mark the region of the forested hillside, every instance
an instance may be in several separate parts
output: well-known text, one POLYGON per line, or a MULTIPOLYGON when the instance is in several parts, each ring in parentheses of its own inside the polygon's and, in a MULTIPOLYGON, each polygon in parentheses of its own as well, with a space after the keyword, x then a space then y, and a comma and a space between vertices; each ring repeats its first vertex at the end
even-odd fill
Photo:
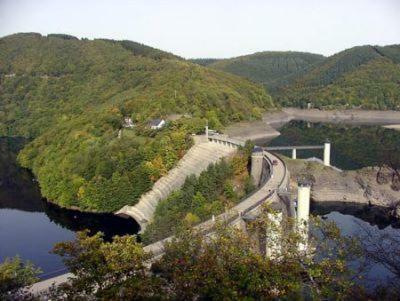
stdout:
POLYGON ((190 63, 168 53, 130 41, 94 40, 79 39, 66 35, 55 35, 43 36, 34 33, 11 35, 0 39, 0 136, 24 136, 33 140, 20 152, 19 159, 23 166, 32 169, 39 182, 43 195, 50 200, 64 206, 96 211, 113 211, 126 204, 134 204, 140 195, 173 166, 191 144, 190 134, 203 128, 206 117, 214 128, 233 121, 258 118, 263 110, 273 106, 270 96, 260 87, 238 77, 190 63), (158 132, 148 129, 148 122, 153 118, 163 118, 176 113, 193 116, 170 124, 158 132), (131 117, 136 126, 132 129, 124 129, 121 138, 117 137, 125 117, 131 117))
POLYGON ((313 64, 320 62, 325 58, 322 55, 299 52, 261 52, 229 59, 214 60, 212 59, 198 59, 192 60, 193 62, 244 77, 256 82, 261 83, 269 90, 273 90, 276 86, 280 85, 287 75, 290 75, 304 71, 313 64))
POLYGON ((305 107, 308 102, 319 108, 350 107, 359 107, 373 109, 400 109, 400 45, 384 46, 365 46, 355 47, 338 53, 315 65, 305 73, 299 76, 291 77, 288 85, 283 84, 274 94, 275 98, 284 106, 296 106, 305 107))
POLYGON ((351 108, 358 107, 370 109, 400 109, 400 45, 391 45, 386 47, 374 46, 359 46, 338 53, 326 58, 320 55, 297 52, 262 52, 230 59, 192 59, 195 63, 235 74, 263 84, 277 102, 284 106, 306 107, 308 102, 318 108, 351 108))

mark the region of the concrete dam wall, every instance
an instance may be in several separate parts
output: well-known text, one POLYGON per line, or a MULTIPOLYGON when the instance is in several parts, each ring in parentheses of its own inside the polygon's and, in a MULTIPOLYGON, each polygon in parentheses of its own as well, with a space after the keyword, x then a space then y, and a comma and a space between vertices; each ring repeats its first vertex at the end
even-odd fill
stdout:
POLYGON ((231 144, 210 142, 204 137, 196 137, 195 145, 191 148, 179 162, 176 167, 169 171, 167 175, 161 178, 155 183, 150 191, 142 195, 138 203, 133 206, 124 206, 123 208, 116 212, 117 215, 128 216, 136 220, 143 231, 148 223, 152 220, 155 210, 159 201, 165 199, 174 191, 180 189, 188 176, 193 175, 197 176, 208 167, 211 163, 215 163, 224 157, 231 156, 237 149, 231 144))

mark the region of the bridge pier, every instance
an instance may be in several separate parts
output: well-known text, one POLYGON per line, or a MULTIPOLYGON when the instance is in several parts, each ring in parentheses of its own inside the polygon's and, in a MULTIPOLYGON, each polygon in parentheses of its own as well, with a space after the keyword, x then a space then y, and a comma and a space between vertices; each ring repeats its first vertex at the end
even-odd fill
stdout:
POLYGON ((298 183, 297 206, 297 228, 301 237, 303 241, 299 243, 299 251, 306 251, 308 246, 307 242, 308 238, 309 225, 308 224, 309 220, 310 202, 310 194, 311 188, 310 184, 306 183, 298 183))
POLYGON ((324 143, 324 152, 323 161, 325 166, 330 166, 330 153, 331 145, 329 141, 328 141, 324 143))
POLYGON ((292 150, 292 159, 297 159, 297 151, 294 147, 292 150))

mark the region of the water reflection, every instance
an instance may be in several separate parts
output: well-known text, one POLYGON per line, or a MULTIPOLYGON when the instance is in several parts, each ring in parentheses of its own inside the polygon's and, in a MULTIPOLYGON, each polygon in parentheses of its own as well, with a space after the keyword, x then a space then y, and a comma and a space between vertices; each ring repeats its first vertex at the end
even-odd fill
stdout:
MULTIPOLYGON (((350 268, 360 273, 361 278, 353 279, 357 282, 363 285, 367 290, 371 290, 375 288, 380 284, 387 285, 392 281, 398 281, 397 277, 390 265, 387 264, 386 259, 393 258, 392 254, 398 254, 400 247, 400 229, 394 227, 390 224, 385 227, 380 223, 381 229, 376 223, 374 226, 374 220, 371 222, 359 218, 352 215, 340 213, 341 212, 333 211, 323 215, 324 218, 335 223, 341 231, 342 235, 356 238, 360 244, 363 251, 361 257, 355 260, 348 262, 350 268), (384 243, 385 247, 381 250, 384 243)), ((334 207, 325 208, 326 212, 330 210, 334 207)), ((393 262, 397 265, 397 259, 393 262)), ((322 212, 313 212, 320 214, 322 212)))
POLYGON ((137 233, 139 229, 138 224, 132 219, 126 219, 110 214, 105 214, 85 213, 74 210, 69 210, 61 208, 42 199, 39 188, 31 173, 17 164, 16 159, 18 151, 22 148, 27 141, 23 138, 16 138, 6 137, 0 139, 0 209, 5 208, 31 212, 43 212, 49 217, 50 221, 72 231, 76 231, 88 229, 93 233, 100 231, 104 233, 108 240, 114 235, 119 235, 137 233))
POLYGON ((73 239, 75 231, 89 229, 91 233, 103 232, 108 241, 115 235, 134 234, 138 232, 140 226, 132 219, 126 219, 110 214, 83 213, 78 211, 63 209, 42 199, 38 185, 29 171, 20 167, 16 161, 17 153, 27 141, 22 138, 0 138, 0 263, 6 257, 10 257, 19 254, 24 260, 28 259, 40 267, 44 272, 41 278, 47 278, 66 272, 65 268, 58 256, 49 253, 55 243, 73 239))
POLYGON ((378 229, 383 229, 391 225, 394 228, 400 228, 400 220, 393 217, 391 217, 390 210, 389 208, 377 206, 370 206, 365 204, 361 204, 345 202, 323 202, 319 203, 315 202, 311 202, 311 212, 316 215, 320 215, 323 216, 328 214, 331 212, 336 212, 340 213, 344 215, 350 215, 362 220, 368 223, 369 225, 378 227, 378 229))

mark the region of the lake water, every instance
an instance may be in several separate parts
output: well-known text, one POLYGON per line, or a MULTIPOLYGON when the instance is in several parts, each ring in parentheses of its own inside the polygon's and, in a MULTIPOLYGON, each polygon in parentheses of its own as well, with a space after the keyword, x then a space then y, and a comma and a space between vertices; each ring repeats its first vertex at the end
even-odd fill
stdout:
MULTIPOLYGON (((373 126, 369 125, 361 126, 354 126, 341 124, 313 123, 301 121, 292 121, 279 129, 282 134, 266 144, 270 146, 305 145, 322 145, 328 138, 331 142, 331 164, 342 169, 357 169, 368 166, 376 166, 382 163, 393 162, 400 162, 400 131, 390 129, 386 129, 380 126, 373 126)), ((324 150, 297 150, 297 158, 305 158, 316 157, 322 159, 324 150)), ((291 157, 291 152, 287 151, 282 153, 291 157)))
POLYGON ((139 226, 131 219, 125 219, 109 214, 93 214, 63 209, 49 203, 42 199, 39 189, 30 172, 18 166, 16 162, 16 155, 25 143, 24 139, 18 138, 0 138, 0 262, 6 258, 18 255, 25 260, 29 260, 38 266, 43 270, 42 278, 48 278, 67 272, 60 258, 56 255, 49 253, 55 243, 73 239, 76 231, 88 229, 93 233, 100 231, 104 233, 106 239, 110 239, 113 235, 133 234, 138 232, 139 226))
MULTIPOLYGON (((400 226, 398 220, 395 220, 381 217, 379 212, 370 209, 366 206, 354 204, 333 203, 325 204, 317 204, 313 203, 311 210, 312 214, 321 216, 328 221, 333 221, 341 231, 342 235, 356 238, 363 243, 363 247, 372 250, 377 250, 377 246, 381 248, 382 241, 390 237, 395 239, 393 240, 389 239, 385 251, 388 255, 392 251, 396 254, 400 249, 400 226)), ((386 284, 390 281, 396 280, 395 275, 386 267, 382 264, 368 258, 360 261, 355 261, 350 263, 350 267, 355 267, 359 268, 361 262, 366 265, 362 273, 363 278, 359 280, 367 289, 372 289, 381 284, 386 284)))

